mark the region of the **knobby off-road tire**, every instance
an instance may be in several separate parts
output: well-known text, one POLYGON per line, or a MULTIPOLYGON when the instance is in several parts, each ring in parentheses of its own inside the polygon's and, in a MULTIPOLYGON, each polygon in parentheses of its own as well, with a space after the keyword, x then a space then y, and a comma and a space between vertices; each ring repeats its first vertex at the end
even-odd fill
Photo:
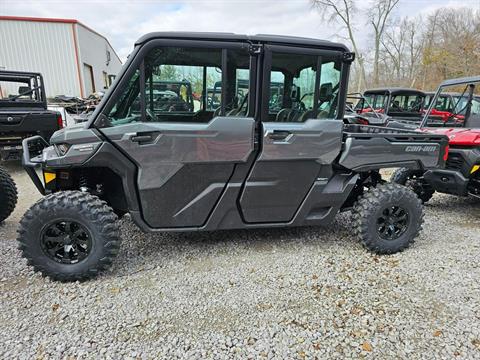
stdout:
POLYGON ((17 203, 17 199, 18 195, 16 186, 13 180, 6 170, 0 167, 0 223, 4 221, 13 211, 17 203))
POLYGON ((63 281, 83 281, 94 277, 109 267, 119 250, 121 240, 117 217, 109 206, 97 197, 90 194, 78 191, 64 191, 49 195, 40 200, 29 209, 21 220, 18 235, 19 248, 29 264, 37 271, 54 280, 63 281))
POLYGON ((430 185, 418 179, 422 174, 417 171, 406 168, 400 168, 395 170, 390 179, 391 182, 406 186, 413 190, 417 195, 423 203, 428 202, 432 197, 435 191, 430 185))
POLYGON ((421 202, 415 193, 406 187, 401 185, 390 183, 386 183, 377 186, 364 194, 355 204, 352 211, 354 231, 364 246, 371 251, 380 254, 392 254, 401 251, 407 248, 414 242, 420 231, 423 223, 423 207, 421 202))

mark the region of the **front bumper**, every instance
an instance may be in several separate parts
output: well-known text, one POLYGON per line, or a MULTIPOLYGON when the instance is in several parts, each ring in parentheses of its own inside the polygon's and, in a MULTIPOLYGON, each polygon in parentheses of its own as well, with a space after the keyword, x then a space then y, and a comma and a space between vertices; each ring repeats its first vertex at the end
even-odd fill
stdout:
POLYGON ((31 155, 31 148, 41 152, 44 148, 49 146, 48 142, 42 137, 38 135, 31 137, 27 138, 22 141, 23 154, 22 159, 22 165, 36 187, 42 195, 46 195, 45 187, 44 183, 40 179, 36 171, 36 167, 41 167, 44 163, 41 154, 33 157, 31 155))
POLYGON ((467 187, 468 187, 469 179, 464 177, 460 172, 456 171, 448 170, 435 169, 427 171, 424 175, 424 179, 438 192, 445 193, 462 196, 467 196, 468 192, 467 187))

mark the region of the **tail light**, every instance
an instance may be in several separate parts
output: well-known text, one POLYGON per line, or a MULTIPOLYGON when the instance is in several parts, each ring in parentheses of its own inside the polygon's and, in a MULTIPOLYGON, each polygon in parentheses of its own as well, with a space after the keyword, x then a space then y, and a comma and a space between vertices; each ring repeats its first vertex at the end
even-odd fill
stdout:
POLYGON ((449 146, 448 144, 445 148, 443 158, 444 161, 447 161, 449 153, 449 146))
POLYGON ((64 127, 63 122, 63 120, 61 114, 58 114, 57 117, 57 125, 58 129, 62 129, 64 127))

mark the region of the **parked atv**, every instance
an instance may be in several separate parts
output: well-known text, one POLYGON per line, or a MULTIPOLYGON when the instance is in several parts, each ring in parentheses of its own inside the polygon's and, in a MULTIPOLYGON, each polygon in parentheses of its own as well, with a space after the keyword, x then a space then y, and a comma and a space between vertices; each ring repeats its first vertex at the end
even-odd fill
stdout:
POLYGON ((378 169, 400 165, 420 171, 444 165, 447 137, 371 126, 345 125, 343 121, 349 71, 354 56, 344 45, 313 39, 263 35, 253 36, 195 33, 151 33, 140 39, 109 92, 85 125, 67 128, 54 134, 49 144, 39 136, 24 140, 24 166, 38 189, 45 196, 28 210, 21 221, 18 239, 23 255, 35 269, 56 280, 72 281, 91 278, 110 266, 120 247, 120 233, 116 213, 129 212, 133 221, 146 232, 260 228, 329 224, 339 211, 353 210, 352 231, 370 251, 382 254, 391 254, 407 248, 420 232, 423 215, 421 202, 412 190, 397 184, 385 184, 381 180, 378 169), (152 84, 162 69, 168 69, 171 76, 195 84, 195 93, 207 94, 209 73, 221 71, 221 95, 216 110, 203 101, 198 109, 159 108, 152 84), (243 103, 236 101, 238 75, 249 79, 243 103), (39 156, 29 153, 29 144, 42 143, 45 148, 39 156), (43 172, 43 182, 33 169, 39 165, 43 172), (269 92, 279 91, 273 102, 269 92), (270 81, 281 82, 281 86, 272 87, 270 81))
POLYGON ((17 189, 15 184, 12 178, 4 168, 0 167, 0 223, 4 221, 12 213, 15 208, 17 201, 17 189))
POLYGON ((443 82, 438 89, 424 117, 420 131, 449 136, 449 153, 445 169, 415 170, 404 168, 397 169, 391 177, 392 182, 408 186, 415 192, 423 202, 427 202, 433 195, 434 191, 461 196, 473 196, 480 199, 480 76, 449 80, 443 82), (458 89, 460 86, 464 89, 462 93, 454 96, 452 100, 454 102, 449 109, 450 115, 440 123, 431 119, 431 113, 435 108, 434 104, 438 104, 438 99, 442 98, 444 93, 453 87, 458 89))

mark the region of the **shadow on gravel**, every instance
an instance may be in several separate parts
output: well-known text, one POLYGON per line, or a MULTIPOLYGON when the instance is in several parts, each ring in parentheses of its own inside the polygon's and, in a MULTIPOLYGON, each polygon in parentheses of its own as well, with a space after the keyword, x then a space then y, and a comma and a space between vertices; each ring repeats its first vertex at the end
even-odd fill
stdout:
POLYGON ((165 261, 181 262, 190 260, 194 258, 204 258, 219 256, 249 255, 251 251, 261 253, 276 251, 298 251, 311 249, 316 252, 331 252, 340 247, 351 247, 358 243, 350 231, 349 233, 345 214, 340 214, 333 223, 325 227, 308 227, 270 228, 239 230, 223 230, 204 232, 192 232, 145 234, 140 231, 128 216, 122 220, 122 236, 123 240, 115 271, 123 273, 133 273, 158 266, 162 266, 165 261))
POLYGON ((13 174, 24 171, 21 161, 10 161, 6 162, 0 162, 0 166, 6 169, 9 173, 13 174))
POLYGON ((451 195, 442 194, 436 196, 429 202, 425 204, 425 210, 428 214, 429 209, 441 210, 447 212, 447 213, 451 211, 456 213, 456 214, 460 213, 471 214, 472 212, 480 214, 480 199, 471 196, 469 197, 462 197, 451 195))

